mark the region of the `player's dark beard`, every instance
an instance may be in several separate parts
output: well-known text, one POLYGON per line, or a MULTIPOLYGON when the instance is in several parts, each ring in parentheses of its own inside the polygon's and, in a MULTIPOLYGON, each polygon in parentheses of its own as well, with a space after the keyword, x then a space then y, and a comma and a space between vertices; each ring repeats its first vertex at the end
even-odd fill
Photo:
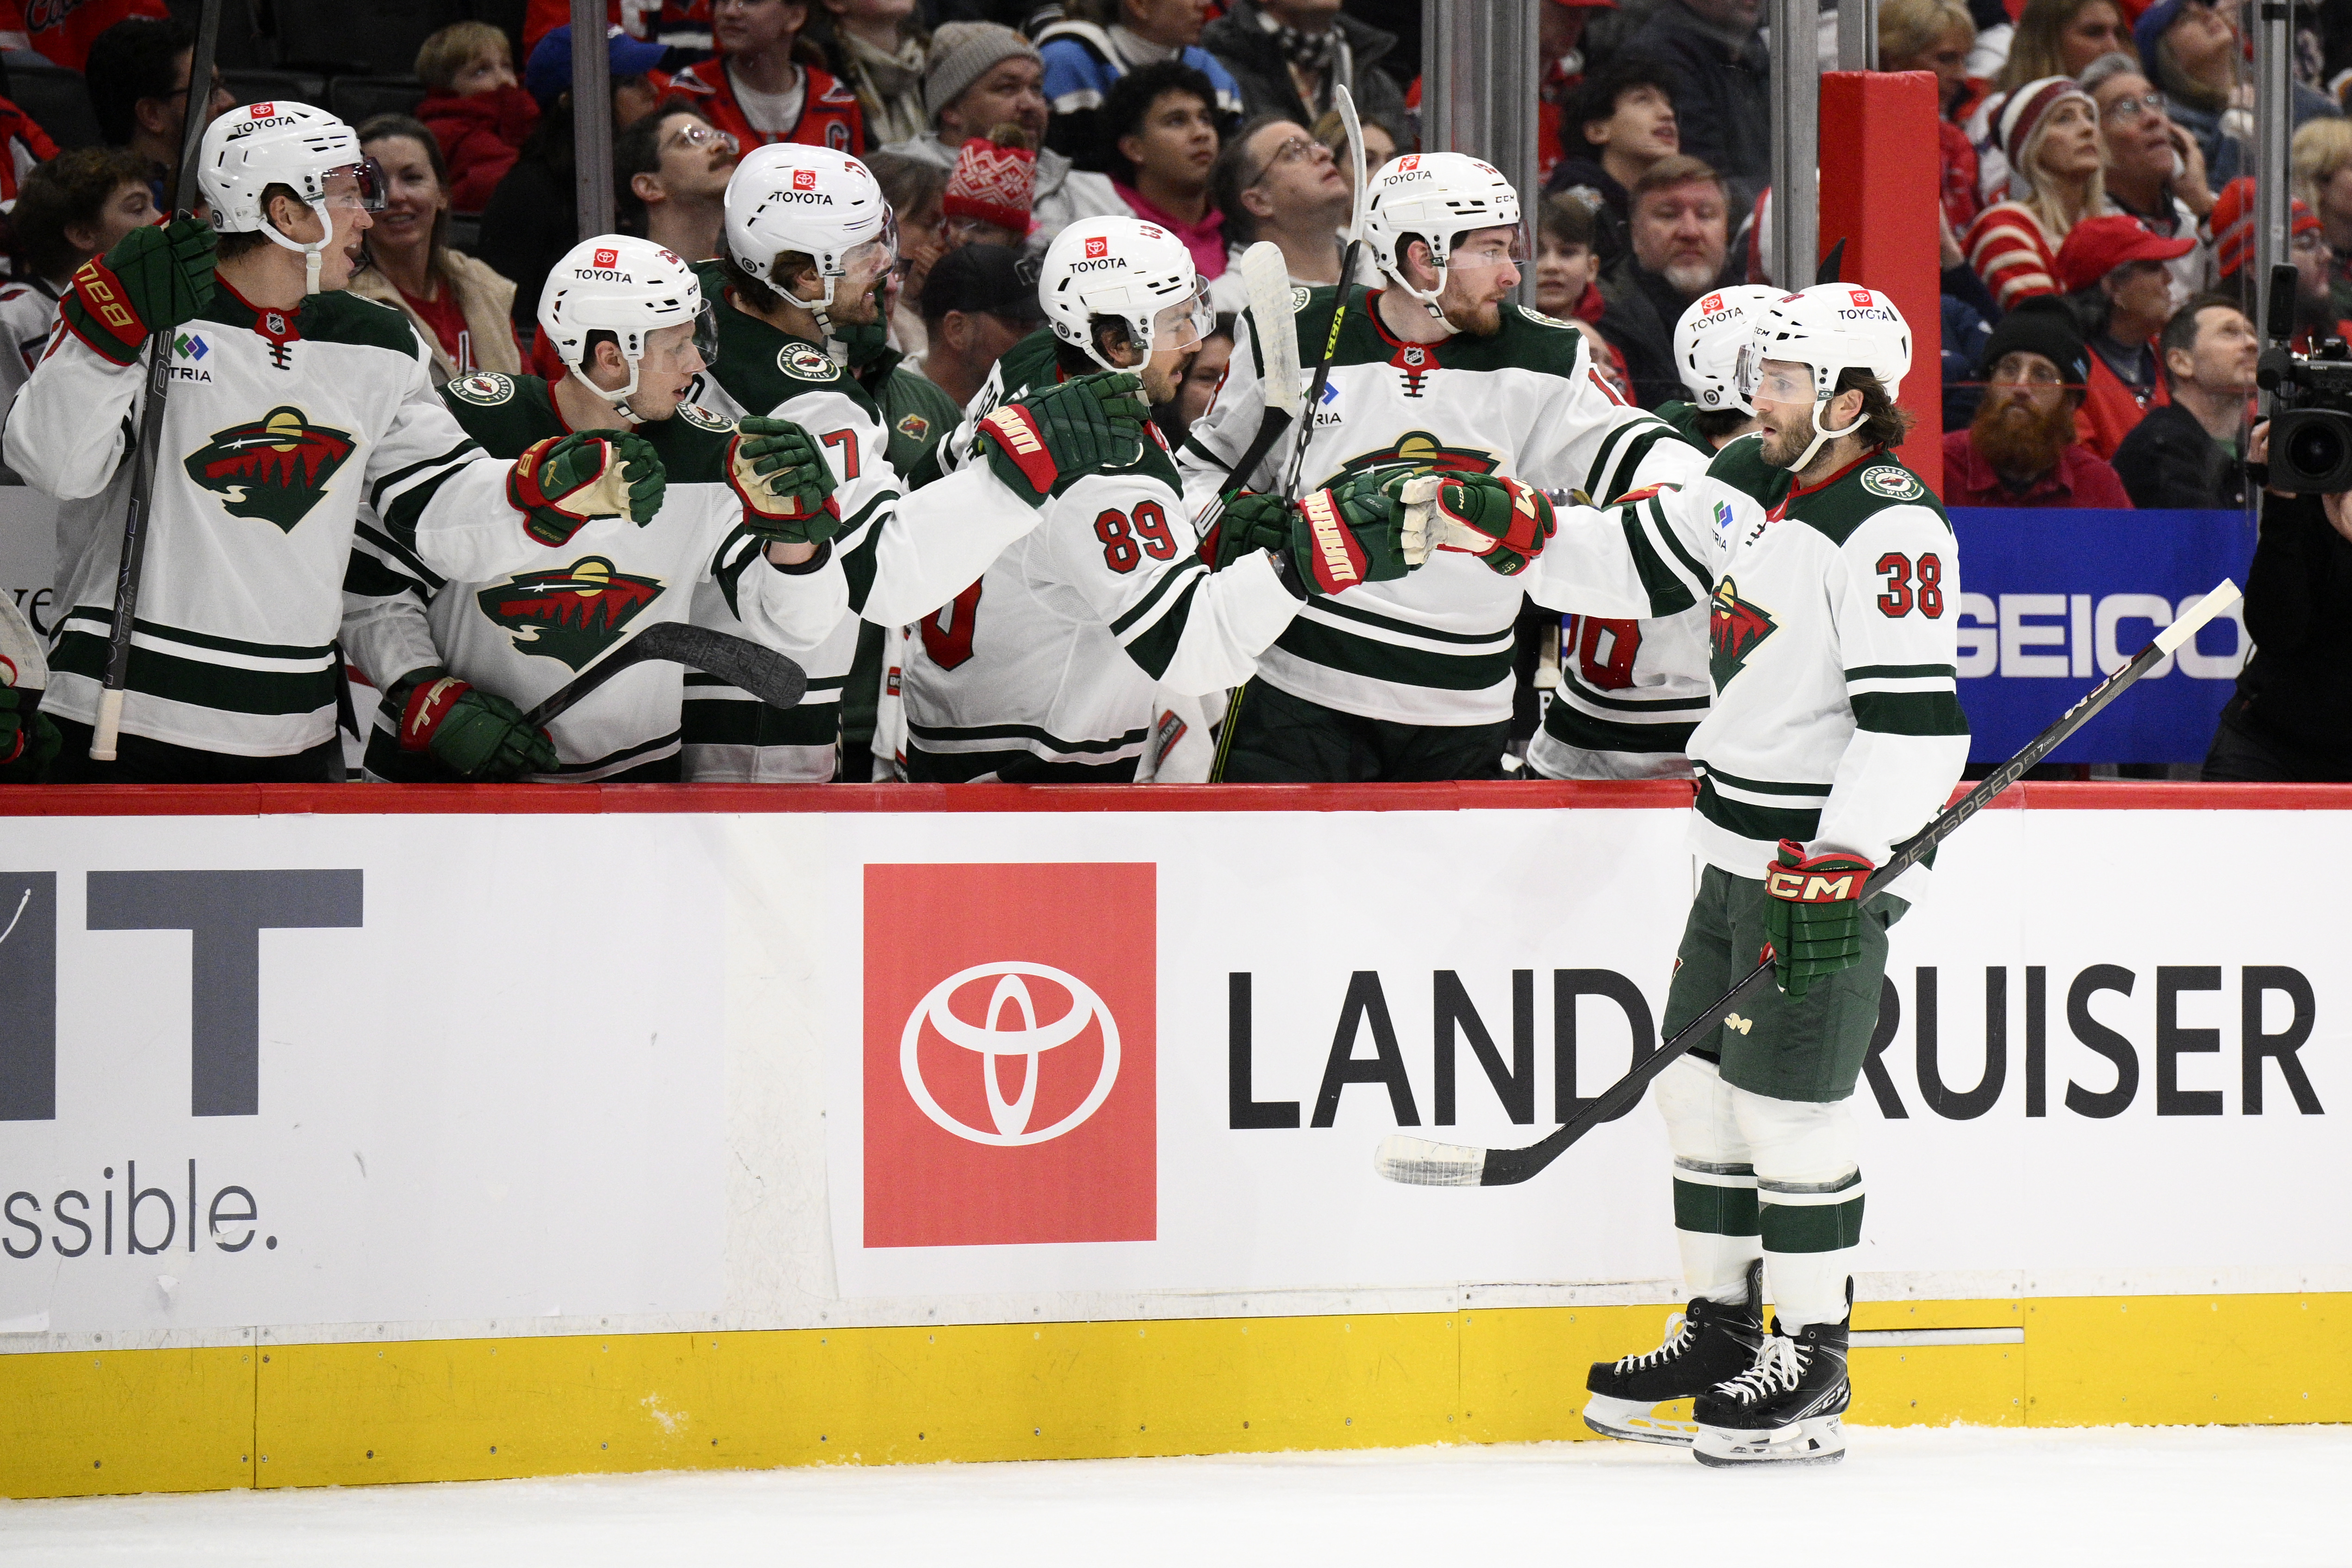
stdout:
POLYGON ((1970 423, 1971 446, 1998 474, 2015 482, 2037 478, 2054 469, 2064 448, 2076 438, 2073 412, 2063 397, 2049 413, 2005 396, 1987 396, 1970 423))
POLYGON ((1801 424, 1785 438, 1776 435, 1769 425, 1764 426, 1760 455, 1768 465, 1785 469, 1793 468, 1796 459, 1812 441, 1817 428, 1812 419, 1811 411, 1807 410, 1801 415, 1801 424))
POLYGON ((1443 307, 1445 322, 1457 332, 1482 337, 1492 337, 1499 332, 1501 327, 1500 304, 1492 301, 1473 306, 1447 304, 1443 307))

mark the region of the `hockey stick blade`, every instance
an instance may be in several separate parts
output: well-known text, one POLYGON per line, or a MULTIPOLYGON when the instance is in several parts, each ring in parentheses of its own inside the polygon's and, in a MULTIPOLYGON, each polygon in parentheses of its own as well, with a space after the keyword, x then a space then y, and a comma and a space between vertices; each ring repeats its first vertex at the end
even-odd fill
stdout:
POLYGON ((625 668, 652 660, 671 660, 718 677, 777 708, 793 708, 806 693, 807 676, 796 661, 747 639, 684 623, 658 623, 614 647, 524 716, 528 723, 541 728, 625 668))
MULTIPOLYGON (((1629 1110, 1666 1067, 1717 1029, 1748 997, 1768 982, 1772 966, 1769 960, 1759 964, 1673 1037, 1640 1059, 1626 1074, 1579 1113, 1539 1142, 1521 1148, 1488 1150, 1443 1144, 1395 1133, 1382 1142, 1376 1154, 1375 1169, 1383 1178, 1409 1184, 1456 1186, 1517 1184, 1540 1172, 1598 1125, 1629 1110)), ((2234 605, 2242 595, 2234 584, 2225 580, 2030 742, 1899 847, 1866 883, 1862 900, 1866 903, 1913 867, 2158 663, 2189 640, 2202 626, 2234 605)))
POLYGON ((1243 277, 1248 317, 1255 328, 1255 344, 1263 356, 1260 380, 1265 406, 1258 429, 1246 448, 1232 466, 1219 495, 1196 521, 1204 535, 1222 514, 1232 496, 1246 489, 1253 476, 1299 413, 1301 379, 1287 268, 1279 247, 1269 241, 1259 241, 1244 250, 1236 268, 1243 277))

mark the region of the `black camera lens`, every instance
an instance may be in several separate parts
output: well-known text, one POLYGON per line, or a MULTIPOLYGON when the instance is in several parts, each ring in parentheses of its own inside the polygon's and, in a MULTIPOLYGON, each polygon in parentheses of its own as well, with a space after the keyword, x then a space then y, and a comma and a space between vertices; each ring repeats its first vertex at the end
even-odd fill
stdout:
POLYGON ((2303 423, 2294 430, 2284 450, 2290 468, 2299 475, 2316 476, 2333 473, 2345 462, 2347 452, 2344 434, 2336 425, 2315 422, 2303 423))

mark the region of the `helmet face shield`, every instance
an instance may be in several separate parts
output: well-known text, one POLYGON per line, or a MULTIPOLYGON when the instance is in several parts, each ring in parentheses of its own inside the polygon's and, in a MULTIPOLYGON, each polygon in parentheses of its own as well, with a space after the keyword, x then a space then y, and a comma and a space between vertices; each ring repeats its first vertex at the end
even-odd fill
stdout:
POLYGON ((1754 365, 1753 386, 1743 385, 1743 394, 1751 404, 1760 401, 1777 404, 1803 404, 1809 405, 1815 402, 1815 379, 1810 367, 1783 361, 1766 362, 1752 345, 1742 353, 1754 365))
POLYGON ((1154 352, 1171 350, 1190 352, 1200 347, 1213 324, 1213 315, 1208 301, 1205 283, 1197 283, 1189 297, 1161 308, 1151 320, 1150 346, 1154 352))
POLYGON ((331 209, 359 210, 373 214, 384 210, 389 183, 379 163, 371 156, 357 163, 327 171, 320 179, 323 204, 331 209), (352 182, 351 188, 338 188, 345 178, 352 182))
POLYGON ((706 300, 701 305, 695 321, 692 344, 704 366, 708 367, 716 363, 719 352, 716 315, 710 303, 706 300))
POLYGON ((1447 270, 1475 274, 1488 273, 1507 266, 1524 271, 1532 253, 1525 223, 1514 225, 1485 227, 1464 234, 1450 250, 1445 261, 1447 270))

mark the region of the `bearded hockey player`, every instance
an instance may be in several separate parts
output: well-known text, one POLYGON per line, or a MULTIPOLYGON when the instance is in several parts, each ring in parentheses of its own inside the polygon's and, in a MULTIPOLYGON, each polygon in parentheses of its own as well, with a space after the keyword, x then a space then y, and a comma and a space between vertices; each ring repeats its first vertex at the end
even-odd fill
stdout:
MULTIPOLYGON (((1704 599, 1664 619, 1627 619, 1578 614, 1562 635, 1559 684, 1526 757, 1531 773, 1558 780, 1689 777, 1688 740, 1709 706, 1708 610, 1704 599)), ((1675 326, 1674 354, 1690 401, 1666 403, 1656 412, 1694 445, 1711 453, 1756 425, 1754 412, 1736 388, 1735 365, 1752 336, 1753 314, 1780 297, 1779 289, 1738 285, 1705 295, 1687 309, 1675 326)), ((1788 487, 1783 475, 1776 491, 1760 498, 1769 503, 1788 487)))
POLYGON ((478 579, 529 565, 593 515, 630 511, 632 488, 659 475, 626 473, 613 443, 572 435, 512 464, 486 458, 432 392, 424 349, 399 313, 343 293, 383 184, 347 125, 312 107, 280 101, 230 110, 205 130, 200 163, 212 228, 184 219, 135 231, 74 274, 57 332, 6 421, 5 460, 31 484, 68 501, 58 523, 63 605, 45 705, 65 734, 56 773, 64 781, 167 782, 319 781, 342 776, 335 719, 341 592, 359 505, 373 503, 390 534, 434 572, 478 579), (94 765, 86 756, 98 709, 150 332, 171 328, 173 395, 166 407, 118 762, 94 765))
POLYGON ((515 457, 579 428, 627 434, 656 459, 667 483, 648 522, 600 519, 571 538, 560 559, 488 582, 444 582, 362 517, 350 579, 344 647, 384 695, 368 747, 368 776, 398 782, 526 776, 551 781, 666 782, 679 777, 681 666, 657 659, 629 668, 538 731, 520 718, 620 640, 656 622, 688 620, 698 584, 715 584, 733 620, 726 628, 801 658, 828 637, 847 609, 830 547, 807 540, 823 495, 809 472, 824 463, 813 439, 784 421, 746 420, 741 428, 683 399, 711 349, 711 316, 689 263, 643 238, 608 234, 581 243, 551 270, 539 310, 539 327, 568 370, 553 386, 536 377, 482 373, 449 382, 440 394, 465 429, 493 455, 515 457), (421 732, 407 719, 418 690, 440 684, 491 695, 496 720, 421 732))
MULTIPOLYGON (((1517 194, 1493 167, 1461 153, 1437 153, 1392 159, 1370 183, 1364 237, 1389 288, 1351 288, 1326 393, 1316 409, 1301 476, 1310 495, 1390 464, 1508 478, 1512 499, 1471 524, 1496 530, 1484 551, 1446 550, 1411 575, 1302 607, 1239 696, 1223 741, 1223 777, 1239 782, 1498 777, 1512 708, 1514 626, 1525 593, 1538 595, 1547 557, 1531 492, 1547 489, 1610 500, 1639 485, 1698 475, 1706 458, 1655 416, 1624 405, 1592 371, 1580 332, 1508 302, 1527 252, 1517 194)), ((1216 499, 1261 423, 1259 333, 1294 330, 1306 365, 1321 358, 1340 291, 1296 289, 1290 324, 1245 320, 1223 387, 1179 454, 1188 503, 1196 518, 1216 499)), ((1289 441, 1255 473, 1232 476, 1265 500, 1235 502, 1243 542, 1267 505, 1280 506, 1289 441)))
MULTIPOLYGON (((1778 986, 1659 1076, 1654 1093, 1672 1146, 1675 1218, 1691 1302, 1661 1347, 1591 1369, 1587 1422, 1608 1436, 1690 1445, 1706 1464, 1832 1461, 1843 1454, 1853 1266, 1864 1194, 1850 1103, 1877 1017, 1888 928, 1926 885, 1922 864, 1865 910, 1859 901, 1870 871, 1943 806, 1967 757, 1967 727, 1954 687, 1959 579, 1953 530, 1926 485, 1891 455, 1909 423, 1894 402, 1912 358, 1908 326, 1883 293, 1841 282, 1783 297, 1760 315, 1738 380, 1762 428, 1728 445, 1699 481, 1615 510, 1563 512, 1555 555, 1588 576, 1576 592, 1622 615, 1670 613, 1693 595, 1708 596, 1714 703, 1689 747, 1701 778, 1690 843, 1706 865, 1677 956, 1663 1027, 1671 1037, 1770 952, 1778 986), (1695 1397, 1695 1424, 1663 1421, 1655 1405, 1695 1397), (1712 582, 1688 574, 1687 555, 1706 550, 1721 563, 1712 582), (1794 485, 1768 508, 1751 498, 1786 477, 1794 485), (1760 1321, 1761 1274, 1778 1310, 1769 1332, 1760 1321)), ((1439 510, 1474 507, 1491 479, 1444 484, 1439 510)))
MULTIPOLYGON (((1402 509, 1370 478, 1286 510, 1275 552, 1254 548, 1213 574, 1202 558, 1173 460, 1155 432, 1126 463, 1064 479, 1043 502, 1045 519, 945 607, 921 621, 905 656, 906 772, 915 782, 1130 780, 1153 734, 1155 686, 1183 696, 1221 691, 1249 678, 1258 657, 1306 602, 1406 572, 1396 537, 1402 509)), ((995 405, 1101 369, 1132 373, 1153 403, 1166 402, 1210 322, 1205 287, 1183 242, 1161 226, 1129 216, 1086 218, 1060 233, 1044 256, 1038 294, 1049 325, 1007 352, 972 406, 982 431, 995 405)))

